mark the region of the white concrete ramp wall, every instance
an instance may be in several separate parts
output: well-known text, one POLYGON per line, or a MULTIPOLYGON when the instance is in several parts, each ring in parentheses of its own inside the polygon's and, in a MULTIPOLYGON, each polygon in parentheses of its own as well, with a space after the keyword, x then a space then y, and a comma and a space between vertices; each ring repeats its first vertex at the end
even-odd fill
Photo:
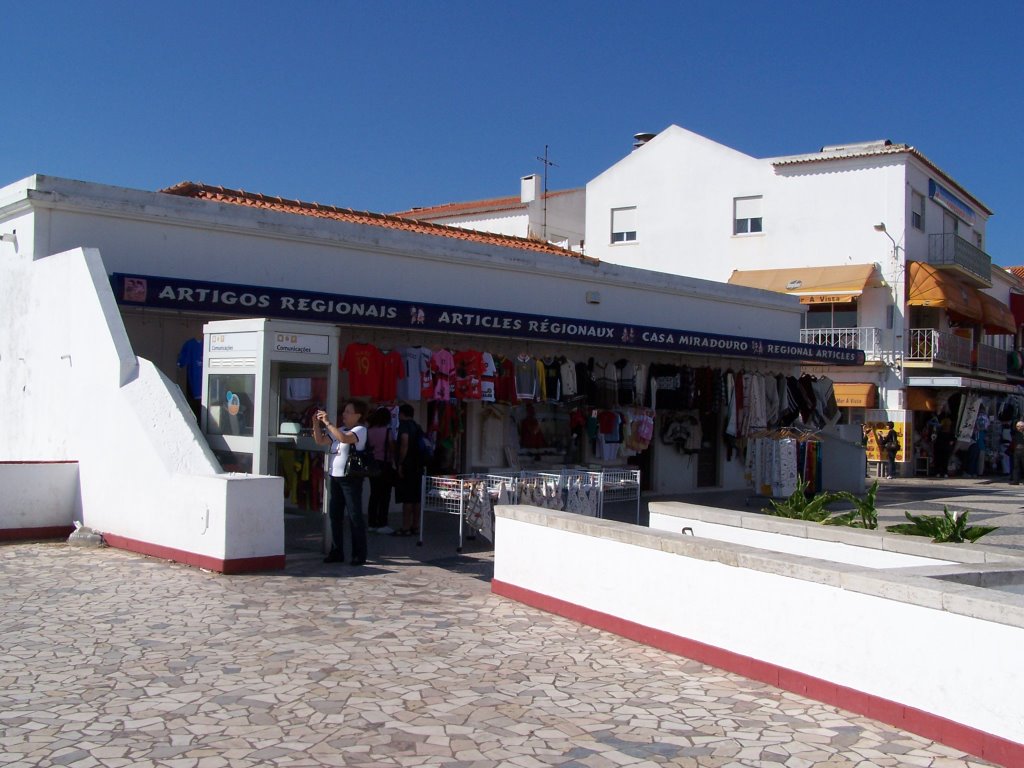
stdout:
MULTIPOLYGON (((497 507, 493 592, 642 642, 879 719, 1004 765, 1024 765, 1024 721, 1018 695, 1024 684, 1024 604, 1018 596, 927 577, 958 570, 961 564, 940 564, 949 549, 940 549, 934 565, 885 570, 806 557, 525 506, 497 507)), ((1024 559, 998 552, 964 568, 1017 569, 1024 578, 1024 559)))
POLYGON ((40 527, 57 509, 69 509, 113 545, 227 572, 284 566, 283 479, 222 473, 178 388, 149 362, 133 355, 98 250, 80 249, 36 260, 0 253, 0 397, 5 404, 0 439, 0 459, 12 484, 0 497, 0 530, 40 527), (50 509, 26 509, 32 465, 45 466, 57 462, 78 462, 77 499, 60 498, 50 509))

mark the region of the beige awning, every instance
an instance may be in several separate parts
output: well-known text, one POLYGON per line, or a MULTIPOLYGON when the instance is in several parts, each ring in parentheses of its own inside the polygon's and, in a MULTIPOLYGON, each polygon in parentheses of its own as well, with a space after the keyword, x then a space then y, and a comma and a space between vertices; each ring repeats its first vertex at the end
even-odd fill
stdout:
POLYGON ((877 403, 877 385, 870 383, 862 383, 836 382, 833 386, 837 407, 851 407, 874 408, 877 403))
POLYGON ((906 279, 906 299, 908 305, 942 308, 959 318, 975 322, 982 322, 983 318, 982 302, 976 289, 962 282, 952 275, 924 262, 907 262, 906 279))
POLYGON ((789 294, 800 298, 802 304, 853 302, 866 288, 883 286, 883 282, 874 264, 849 265, 765 270, 734 270, 728 282, 732 284, 789 294))

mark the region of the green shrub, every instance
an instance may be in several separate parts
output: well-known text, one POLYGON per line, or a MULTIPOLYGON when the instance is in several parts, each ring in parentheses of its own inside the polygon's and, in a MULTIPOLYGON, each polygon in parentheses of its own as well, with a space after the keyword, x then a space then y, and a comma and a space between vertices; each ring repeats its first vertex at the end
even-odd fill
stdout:
POLYGON ((905 516, 911 522, 886 526, 886 531, 900 534, 931 537, 934 543, 954 543, 973 542, 998 528, 991 526, 968 526, 969 511, 965 510, 953 515, 945 504, 943 516, 933 515, 925 515, 915 516, 905 511, 905 516))
POLYGON ((868 490, 863 498, 849 492, 840 492, 835 495, 841 500, 848 501, 854 505, 854 509, 822 521, 827 525, 843 525, 851 527, 875 530, 878 525, 876 503, 878 484, 877 479, 868 490))
POLYGON ((779 502, 770 499, 771 508, 763 508, 762 512, 772 515, 786 518, 817 522, 821 522, 827 519, 831 514, 828 505, 840 500, 840 494, 822 492, 809 499, 807 495, 807 483, 798 479, 796 490, 785 501, 779 502))

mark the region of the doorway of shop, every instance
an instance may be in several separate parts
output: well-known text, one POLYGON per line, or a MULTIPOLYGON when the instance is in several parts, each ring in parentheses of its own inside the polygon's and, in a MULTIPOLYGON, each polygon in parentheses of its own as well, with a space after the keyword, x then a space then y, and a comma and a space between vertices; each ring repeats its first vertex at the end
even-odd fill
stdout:
POLYGON ((698 453, 697 472, 697 488, 715 487, 719 486, 719 438, 721 423, 720 414, 701 411, 701 426, 702 438, 698 453))

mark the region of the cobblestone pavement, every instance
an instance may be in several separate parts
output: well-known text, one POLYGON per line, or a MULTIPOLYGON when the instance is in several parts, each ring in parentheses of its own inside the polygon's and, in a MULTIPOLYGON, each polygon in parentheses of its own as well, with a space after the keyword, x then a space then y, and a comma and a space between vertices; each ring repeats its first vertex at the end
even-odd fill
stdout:
POLYGON ((989 764, 868 719, 547 614, 489 593, 490 559, 486 551, 438 557, 403 540, 373 537, 370 567, 324 566, 315 550, 290 554, 286 572, 228 577, 116 550, 74 548, 58 542, 0 545, 0 766, 165 766, 177 768, 272 766, 570 766, 596 768, 626 766, 957 767, 989 764))

